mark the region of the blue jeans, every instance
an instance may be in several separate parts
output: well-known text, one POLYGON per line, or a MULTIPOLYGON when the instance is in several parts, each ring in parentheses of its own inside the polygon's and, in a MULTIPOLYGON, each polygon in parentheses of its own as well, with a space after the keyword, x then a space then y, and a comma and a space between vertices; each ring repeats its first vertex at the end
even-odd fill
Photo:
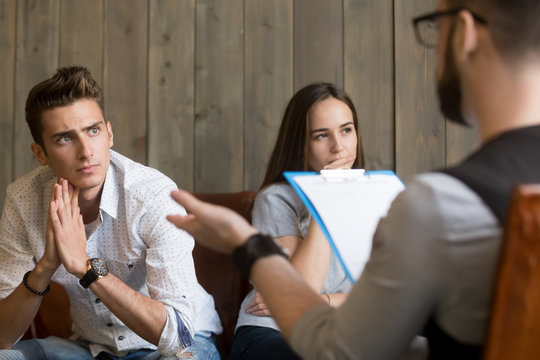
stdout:
POLYGON ((251 359, 264 360, 301 360, 293 351, 282 336, 281 332, 271 328, 255 326, 241 326, 236 330, 231 349, 231 360, 247 360, 251 359))
MULTIPOLYGON (((54 337, 49 337, 45 339, 33 339, 21 341, 13 346, 10 350, 0 350, 0 360, 70 360, 74 359, 81 360, 94 360, 88 348, 88 343, 81 341, 75 341, 54 337)), ((183 351, 184 355, 181 355, 181 359, 201 360, 204 359, 220 360, 220 355, 217 349, 215 337, 207 337, 196 334, 194 340, 194 344, 183 351)), ((123 357, 118 357, 108 353, 102 352, 94 359, 105 360, 153 360, 162 359, 161 355, 158 351, 146 349, 142 349, 131 353, 123 357)))

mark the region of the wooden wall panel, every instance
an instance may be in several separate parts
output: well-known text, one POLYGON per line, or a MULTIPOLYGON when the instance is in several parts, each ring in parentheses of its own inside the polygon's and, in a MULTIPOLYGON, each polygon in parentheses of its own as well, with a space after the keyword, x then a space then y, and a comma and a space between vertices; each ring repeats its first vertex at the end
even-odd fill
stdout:
POLYGON ((0 55, 0 92, 0 132, 0 208, 2 207, 5 197, 5 190, 7 186, 13 180, 13 167, 15 156, 13 150, 14 116, 14 87, 15 81, 14 76, 16 27, 15 29, 16 9, 16 2, 13 0, 0 0, 0 55))
POLYGON ((129 157, 163 171, 184 188, 195 191, 222 192, 257 189, 261 181, 286 103, 295 90, 313 81, 330 81, 344 87, 356 103, 369 169, 395 169, 401 177, 454 164, 477 146, 475 132, 446 124, 439 112, 434 80, 435 52, 416 45, 411 24, 411 17, 435 9, 436 0, 83 0, 75 2, 68 0, 0 0, 0 85, 0 105, 1 197, 7 183, 38 166, 29 148, 32 141, 24 117, 24 105, 28 91, 33 85, 51 76, 57 67, 78 64, 88 67, 105 90, 105 119, 111 120, 115 135, 115 149, 129 157))
POLYGON ((59 31, 58 27, 59 7, 58 0, 43 1, 31 0, 19 0, 17 4, 17 43, 15 73, 15 118, 14 151, 16 158, 14 165, 14 177, 17 178, 41 165, 34 159, 30 146, 33 141, 25 119, 25 103, 29 91, 33 86, 54 74, 58 63, 58 45, 59 31))
POLYGON ((62 0, 60 4, 60 45, 59 66, 67 66, 78 65, 86 67, 91 73, 93 78, 103 87, 103 10, 103 0, 82 0, 76 1, 66 0, 62 0))
POLYGON ((466 158, 470 154, 480 146, 479 134, 476 128, 469 128, 446 121, 446 165, 447 167, 458 164, 458 163, 466 158))
POLYGON ((295 91, 314 81, 323 81, 332 82, 341 87, 343 87, 343 2, 334 0, 294 0, 294 85, 295 91))
POLYGON ((148 90, 149 107, 148 120, 148 165, 160 170, 170 177, 181 187, 188 190, 193 190, 194 168, 194 90, 195 46, 194 42, 195 26, 195 0, 160 0, 150 2, 148 90))
POLYGON ((435 83, 434 76, 436 57, 435 51, 417 44, 412 26, 411 20, 414 16, 436 9, 437 0, 395 0, 395 59, 396 139, 395 145, 397 174, 405 179, 414 174, 427 171, 445 166, 445 129, 444 120, 438 109, 438 101, 435 90, 435 83))
POLYGON ((104 78, 105 118, 111 122, 114 134, 114 149, 137 162, 146 163, 147 81, 147 44, 148 4, 147 0, 106 0, 105 7, 104 78))
POLYGON ((197 165, 195 176, 195 190, 199 192, 212 191, 217 192, 242 190, 243 186, 243 18, 243 0, 198 0, 196 11, 196 55, 195 86, 196 90, 195 153, 195 161, 197 165))
POLYGON ((394 169, 394 38, 393 15, 393 0, 344 0, 344 87, 356 106, 366 162, 366 169, 394 169))
POLYGON ((263 0, 250 0, 245 3, 245 89, 244 122, 245 126, 244 135, 245 141, 244 164, 244 187, 253 190, 258 189, 263 179, 272 148, 275 142, 277 134, 285 107, 293 92, 293 37, 293 11, 292 2, 288 0, 271 1, 263 0))

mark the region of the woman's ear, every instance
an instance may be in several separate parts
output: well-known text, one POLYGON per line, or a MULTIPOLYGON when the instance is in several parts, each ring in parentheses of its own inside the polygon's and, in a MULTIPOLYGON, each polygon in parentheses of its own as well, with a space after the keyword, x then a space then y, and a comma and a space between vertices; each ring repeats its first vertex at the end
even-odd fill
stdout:
POLYGON ((41 165, 45 166, 48 165, 48 161, 46 153, 42 146, 36 143, 32 143, 31 145, 31 149, 35 157, 41 165))

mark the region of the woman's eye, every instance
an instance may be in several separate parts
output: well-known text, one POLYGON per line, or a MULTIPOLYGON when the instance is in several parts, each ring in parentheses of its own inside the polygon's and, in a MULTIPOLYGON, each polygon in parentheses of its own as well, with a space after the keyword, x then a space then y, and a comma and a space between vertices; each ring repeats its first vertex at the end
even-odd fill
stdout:
POLYGON ((346 134, 351 132, 354 130, 350 127, 345 128, 343 129, 343 133, 346 134))

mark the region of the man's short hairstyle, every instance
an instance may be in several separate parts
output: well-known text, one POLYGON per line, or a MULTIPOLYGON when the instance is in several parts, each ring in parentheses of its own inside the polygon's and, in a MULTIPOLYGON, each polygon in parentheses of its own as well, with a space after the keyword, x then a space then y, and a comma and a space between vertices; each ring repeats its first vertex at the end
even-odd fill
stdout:
POLYGON ((92 77, 89 71, 83 67, 74 66, 59 68, 54 76, 34 86, 30 91, 28 95, 25 108, 26 120, 35 143, 40 144, 44 149, 42 134, 43 130, 42 121, 42 115, 43 111, 72 104, 78 100, 85 99, 95 100, 103 112, 103 96, 101 88, 92 77))
POLYGON ((537 56, 540 52, 540 0, 447 0, 448 8, 450 9, 462 6, 466 7, 488 21, 486 22, 494 42, 494 46, 501 55, 508 60, 512 60, 527 59, 530 55, 537 56))

